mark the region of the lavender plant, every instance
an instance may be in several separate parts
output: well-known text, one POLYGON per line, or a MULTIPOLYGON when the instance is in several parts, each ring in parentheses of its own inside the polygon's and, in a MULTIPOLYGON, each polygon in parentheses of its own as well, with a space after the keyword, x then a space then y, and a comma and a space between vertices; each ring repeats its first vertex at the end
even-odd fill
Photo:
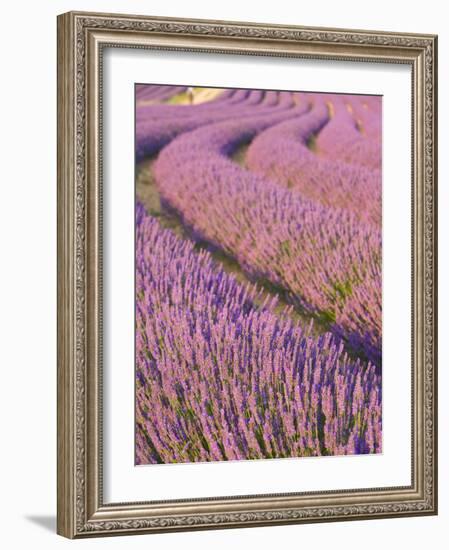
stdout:
POLYGON ((357 107, 358 117, 354 112, 353 103, 359 106, 359 100, 352 97, 336 96, 331 96, 331 106, 333 115, 329 123, 317 137, 316 145, 318 150, 327 158, 366 167, 370 170, 379 171, 381 167, 381 117, 379 116, 378 105, 374 102, 375 98, 369 103, 364 104, 371 105, 370 109, 363 112, 357 107))
POLYGON ((136 321, 137 325, 136 358, 136 460, 137 464, 315 456, 381 452, 381 384, 373 365, 349 359, 340 341, 328 333, 314 339, 286 315, 273 314, 274 300, 258 301, 259 291, 255 285, 241 285, 214 262, 209 252, 196 250, 193 241, 183 241, 146 214, 138 203, 136 221, 136 321))
MULTIPOLYGON (((246 165, 251 171, 261 174, 270 179, 300 193, 304 196, 332 208, 346 208, 354 212, 361 220, 381 226, 381 190, 380 171, 368 169, 358 164, 350 164, 341 160, 330 160, 315 153, 308 144, 334 123, 330 120, 329 107, 320 97, 315 103, 310 112, 301 117, 289 119, 264 131, 253 140, 246 154, 246 165)), ((351 151, 355 152, 355 144, 351 151)))

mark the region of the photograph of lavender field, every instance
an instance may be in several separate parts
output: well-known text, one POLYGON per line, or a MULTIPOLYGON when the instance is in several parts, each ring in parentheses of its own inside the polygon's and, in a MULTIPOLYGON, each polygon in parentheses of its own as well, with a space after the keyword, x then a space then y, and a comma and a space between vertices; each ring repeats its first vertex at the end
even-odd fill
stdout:
POLYGON ((135 90, 136 209, 135 214, 136 355, 135 378, 135 461, 136 465, 367 454, 382 453, 382 97, 363 95, 137 84, 135 90))

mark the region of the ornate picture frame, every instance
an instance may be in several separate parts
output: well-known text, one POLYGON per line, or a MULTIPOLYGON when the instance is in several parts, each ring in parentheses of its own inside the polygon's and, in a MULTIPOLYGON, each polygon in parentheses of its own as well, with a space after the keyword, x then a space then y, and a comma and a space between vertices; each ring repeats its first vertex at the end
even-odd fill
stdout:
POLYGON ((178 19, 123 15, 71 12, 58 16, 58 446, 58 533, 69 538, 330 521, 429 515, 437 514, 437 122, 437 36, 430 35, 315 28, 235 22, 178 19), (407 65, 411 68, 412 177, 411 242, 412 311, 402 313, 411 317, 412 335, 411 368, 411 485, 274 494, 259 494, 244 496, 221 496, 198 499, 154 500, 150 493, 146 502, 104 502, 103 390, 103 184, 102 127, 103 53, 106 48, 123 48, 228 54, 407 65))

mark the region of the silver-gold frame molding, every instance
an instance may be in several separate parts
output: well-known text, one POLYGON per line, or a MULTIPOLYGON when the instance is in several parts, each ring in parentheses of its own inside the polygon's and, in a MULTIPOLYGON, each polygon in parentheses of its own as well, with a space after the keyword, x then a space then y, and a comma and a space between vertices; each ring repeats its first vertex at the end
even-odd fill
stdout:
POLYGON ((437 460, 436 417, 437 289, 436 180, 437 36, 430 35, 316 28, 245 23, 70 12, 58 17, 58 491, 57 532, 72 539, 91 536, 345 520, 437 514, 437 460), (412 310, 403 313, 412 316, 412 444, 411 455, 412 481, 411 486, 279 495, 261 495, 158 502, 136 503, 104 504, 102 493, 102 215, 102 153, 101 130, 102 50, 106 47, 124 47, 239 54, 408 64, 412 70, 412 228, 412 310))

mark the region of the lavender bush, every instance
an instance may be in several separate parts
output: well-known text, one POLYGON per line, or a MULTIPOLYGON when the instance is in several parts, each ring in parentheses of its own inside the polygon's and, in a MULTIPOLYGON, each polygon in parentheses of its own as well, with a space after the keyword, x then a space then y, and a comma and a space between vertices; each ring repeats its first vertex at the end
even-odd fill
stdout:
POLYGON ((253 285, 242 286, 215 263, 207 251, 196 252, 193 242, 179 240, 170 230, 165 230, 138 205, 137 209, 136 272, 137 363, 136 458, 138 464, 292 457, 381 452, 381 398, 380 379, 372 365, 350 360, 337 340, 330 333, 313 339, 287 316, 275 315, 270 300, 256 306, 257 288, 253 285))
MULTIPOLYGON (((321 100, 317 100, 310 112, 298 118, 291 118, 284 122, 269 128, 252 141, 246 155, 246 165, 249 169, 300 193, 308 198, 333 208, 337 207, 350 209, 363 221, 369 221, 379 226, 381 222, 381 191, 380 170, 373 171, 358 164, 354 165, 340 160, 329 160, 313 152, 309 146, 311 140, 328 130, 334 123, 330 117, 328 104, 321 100)), ((355 144, 351 151, 355 152, 355 144)))
MULTIPOLYGON (((351 97, 351 103, 339 96, 331 96, 331 106, 333 115, 329 123, 317 137, 317 147, 322 154, 331 159, 363 166, 371 170, 378 171, 381 167, 381 143, 380 139, 381 131, 381 118, 379 112, 379 106, 373 101, 364 104, 370 106, 362 111, 358 100, 351 97), (354 115, 353 102, 356 106, 358 117, 354 115)), ((378 104, 379 98, 373 98, 378 104)))

